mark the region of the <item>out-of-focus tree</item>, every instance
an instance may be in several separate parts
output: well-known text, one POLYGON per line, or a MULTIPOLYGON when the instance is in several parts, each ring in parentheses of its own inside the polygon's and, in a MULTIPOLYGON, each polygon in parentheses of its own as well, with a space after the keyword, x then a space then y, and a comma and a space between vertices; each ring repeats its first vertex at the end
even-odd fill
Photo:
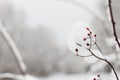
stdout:
MULTIPOLYGON (((18 72, 19 69, 17 65, 16 66, 17 62, 16 63, 15 59, 10 50, 8 46, 9 45, 5 43, 7 42, 2 38, 4 37, 0 36, 1 37, 0 41, 1 47, 0 45, 1 49, 0 47, 1 51, 1 56, 2 54, 1 59, 1 63, 0 61, 1 67, 0 65, 1 71, 0 72, 5 73, 5 72, 18 73, 19 71, 18 72)), ((18 24, 19 20, 18 22, 16 21, 20 19, 17 19, 16 14, 14 11, 14 9, 11 4, 10 4, 6 2, 2 4, 1 2, 0 9, 0 19, 1 23, 3 23, 4 28, 8 31, 10 32, 8 33, 12 35, 12 28, 14 28, 15 25, 18 24), (12 25, 13 27, 11 27, 12 25)))
MULTIPOLYGON (((57 65, 56 63, 59 61, 62 55, 60 54, 60 50, 58 48, 54 34, 52 31, 52 30, 45 28, 45 26, 38 26, 38 28, 33 29, 28 27, 25 25, 24 20, 24 14, 21 12, 16 12, 11 4, 7 4, 2 5, 0 11, 0 22, 1 20, 3 24, 6 29, 9 33, 12 38, 15 42, 17 46, 20 51, 23 58, 28 68, 28 73, 35 75, 46 75, 51 73, 57 70, 55 70, 55 69, 57 65)), ((1 36, 0 43, 1 46, 0 51, 1 52, 0 55, 1 55, 0 62, 1 66, 0 67, 1 71, 0 72, 3 73, 7 72, 14 73, 19 73, 18 68, 16 65, 16 62, 13 57, 10 53, 11 53, 7 45, 1 36)))

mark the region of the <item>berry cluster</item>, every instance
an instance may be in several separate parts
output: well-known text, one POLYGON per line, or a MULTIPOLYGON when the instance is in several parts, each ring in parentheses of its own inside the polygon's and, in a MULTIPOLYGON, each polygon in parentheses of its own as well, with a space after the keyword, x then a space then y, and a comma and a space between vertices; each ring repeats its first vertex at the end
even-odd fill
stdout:
MULTIPOLYGON (((95 44, 96 46, 96 39, 97 35, 92 32, 89 28, 87 28, 85 29, 89 32, 87 34, 86 32, 87 36, 83 38, 84 43, 85 41, 85 46, 78 43, 76 44, 79 46, 86 48, 87 50, 92 48, 90 47, 95 44), (85 47, 86 45, 87 47, 88 48, 85 47)), ((75 50, 76 54, 76 56, 80 56, 78 53, 79 51, 80 50, 76 48, 75 50)), ((89 56, 90 56, 90 55, 89 54, 89 56)))
POLYGON ((86 28, 86 29, 88 32, 87 37, 83 38, 83 41, 86 41, 88 39, 91 41, 88 43, 86 43, 86 46, 91 46, 95 41, 96 43, 95 39, 96 41, 96 37, 97 35, 92 33, 89 28, 86 28))
MULTIPOLYGON (((89 42, 86 42, 86 46, 90 47, 87 49, 90 49, 92 45, 94 45, 96 43, 96 39, 97 35, 96 34, 92 34, 94 33, 88 28, 86 28, 87 32, 88 30, 87 37, 85 37, 84 36, 83 41, 89 40, 89 42)), ((78 51, 77 47, 75 50, 76 54, 77 57, 78 55, 79 49, 78 51)), ((84 46, 77 43, 77 45, 82 46, 80 47, 84 47, 84 46)))

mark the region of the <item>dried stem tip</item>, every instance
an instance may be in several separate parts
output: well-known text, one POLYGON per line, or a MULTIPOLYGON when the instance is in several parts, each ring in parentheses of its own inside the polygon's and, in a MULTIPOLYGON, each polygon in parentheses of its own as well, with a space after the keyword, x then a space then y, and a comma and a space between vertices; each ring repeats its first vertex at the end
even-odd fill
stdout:
POLYGON ((89 33, 92 34, 92 32, 89 33))

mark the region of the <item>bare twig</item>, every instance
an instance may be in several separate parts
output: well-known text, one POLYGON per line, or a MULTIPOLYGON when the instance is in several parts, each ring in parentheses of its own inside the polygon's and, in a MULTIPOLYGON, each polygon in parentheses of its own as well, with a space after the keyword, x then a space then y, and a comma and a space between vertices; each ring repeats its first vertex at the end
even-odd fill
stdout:
MULTIPOLYGON (((88 49, 86 46, 86 50, 88 50, 91 54, 91 55, 95 57, 99 60, 101 60, 105 62, 110 66, 113 71, 115 75, 117 80, 119 80, 119 78, 116 71, 115 70, 112 64, 105 58, 100 57, 95 54, 91 49, 91 45, 92 44, 91 40, 92 42, 92 38, 93 40, 94 38, 95 38, 95 42, 94 40, 93 41, 94 42, 94 46, 95 44, 96 46, 102 55, 104 56, 104 54, 96 42, 96 35, 95 33, 94 35, 89 33, 88 37, 89 36, 88 40, 89 38, 90 42, 90 43, 87 44, 91 44, 89 45, 87 46, 90 46, 88 49), (93 36, 94 36, 94 37, 93 37, 93 36)), ((83 47, 81 44, 77 43, 76 43, 79 47, 83 47)), ((89 28, 85 28, 90 32, 91 32, 89 28)), ((75 50, 78 54, 78 49, 76 49, 75 50)), ((88 56, 83 56, 86 57, 90 57, 88 56)), ((85 40, 86 40, 86 39, 85 38, 85 40)))
MULTIPOLYGON (((104 61, 110 66, 113 71, 115 75, 117 80, 119 80, 119 78, 116 71, 115 70, 113 66, 107 59, 99 57, 100 56, 95 55, 93 51, 91 49, 87 48, 86 48, 91 54, 93 56, 100 60, 104 61)), ((99 48, 98 50, 100 50, 100 53, 101 51, 100 47, 97 45, 97 48, 99 48)), ((88 56, 81 56, 84 57, 90 57, 88 56)), ((103 53, 103 51, 101 54, 104 56, 103 53)), ((82 47, 81 45, 80 47, 82 47)), ((79 45, 78 44, 78 46, 79 46, 79 45)))
POLYGON ((19 68, 22 75, 25 75, 26 73, 26 67, 21 56, 19 51, 16 46, 14 42, 7 32, 5 28, 3 26, 1 22, 0 24, 0 34, 4 39, 9 47, 12 53, 13 57, 14 57, 19 68))
POLYGON ((108 0, 109 11, 110 13, 111 21, 113 29, 113 33, 116 41, 120 49, 120 43, 118 39, 117 33, 116 32, 116 28, 115 23, 116 25, 113 14, 112 5, 111 6, 112 1, 110 0, 108 0))
MULTIPOLYGON (((110 66, 113 71, 115 75, 117 80, 119 80, 119 78, 116 71, 115 70, 113 66, 107 59, 99 57, 100 56, 95 55, 93 51, 91 49, 87 48, 86 48, 91 54, 93 56, 100 60, 101 60, 105 62, 110 66)), ((100 48, 98 45, 96 46, 99 47, 98 51, 99 50, 102 50, 100 48)), ((84 57, 90 57, 88 56, 81 56, 84 57)), ((81 45, 80 47, 82 47, 81 45)), ((103 54, 102 52, 101 54, 103 54)), ((78 46, 79 46, 79 45, 78 44, 78 46)), ((100 51, 100 52, 101 52, 102 51, 100 51)), ((80 56, 80 55, 79 54, 79 56, 80 56)))
POLYGON ((92 54, 93 56, 100 60, 104 61, 110 66, 113 71, 115 75, 117 80, 119 80, 119 78, 112 64, 106 59, 100 58, 100 57, 95 55, 94 52, 93 52, 89 49, 88 49, 92 54))

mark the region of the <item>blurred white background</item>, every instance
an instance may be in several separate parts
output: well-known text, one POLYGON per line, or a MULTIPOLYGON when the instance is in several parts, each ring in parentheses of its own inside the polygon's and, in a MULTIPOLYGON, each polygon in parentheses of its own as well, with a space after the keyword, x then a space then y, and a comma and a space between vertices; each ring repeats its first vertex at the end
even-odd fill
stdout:
MULTIPOLYGON (((43 76, 45 80, 72 80, 76 79, 81 80, 81 79, 88 80, 92 80, 91 76, 95 75, 100 74, 105 78, 109 76, 111 74, 111 70, 108 66, 107 64, 97 61, 98 62, 88 64, 84 59, 80 57, 76 57, 75 54, 68 50, 67 41, 68 38, 70 34, 71 29, 73 28, 75 24, 82 22, 86 22, 93 23, 94 27, 93 28, 98 35, 98 43, 103 51, 106 53, 104 54, 120 53, 116 50, 114 45, 110 46, 109 44, 112 44, 113 41, 109 43, 109 41, 106 42, 106 40, 113 38, 112 31, 112 27, 111 29, 108 25, 106 28, 106 22, 105 20, 107 16, 103 13, 106 9, 106 5, 105 7, 102 2, 104 2, 105 1, 101 1, 101 5, 97 1, 93 0, 91 2, 91 4, 89 0, 83 0, 85 1, 79 0, 0 0, 0 20, 4 25, 5 29, 7 30, 9 34, 15 42, 17 46, 20 51, 24 61, 27 67, 27 73, 34 76, 39 77, 40 77, 41 80, 43 76), (100 20, 96 21, 92 18, 97 15, 89 13, 89 10, 85 10, 85 9, 81 4, 81 3, 86 5, 85 6, 93 10, 103 22, 104 26, 99 25, 99 21, 100 20), (89 77, 87 78, 85 77, 85 73, 89 77), (96 7, 95 9, 95 6, 100 6, 102 7, 96 7), (104 72, 106 75, 105 77, 103 74, 104 72), (98 66, 98 65, 102 65, 103 66, 98 66)), ((6 43, 2 38, 0 35, 0 73, 11 73, 20 74, 19 70, 13 57, 6 43)), ((118 36, 120 36, 119 28, 120 22, 119 23, 120 17, 119 18, 120 13, 119 4, 120 1, 116 0, 113 0, 113 6, 115 21, 116 21, 117 31, 118 36)), ((112 62, 119 73, 120 67, 119 60, 117 61, 112 61, 112 62)), ((84 54, 84 50, 80 52, 84 54)), ((82 34, 80 31, 80 35, 82 34)), ((102 80, 106 80, 108 79, 104 79, 102 80)), ((79 29, 81 28, 80 26, 79 29)))

